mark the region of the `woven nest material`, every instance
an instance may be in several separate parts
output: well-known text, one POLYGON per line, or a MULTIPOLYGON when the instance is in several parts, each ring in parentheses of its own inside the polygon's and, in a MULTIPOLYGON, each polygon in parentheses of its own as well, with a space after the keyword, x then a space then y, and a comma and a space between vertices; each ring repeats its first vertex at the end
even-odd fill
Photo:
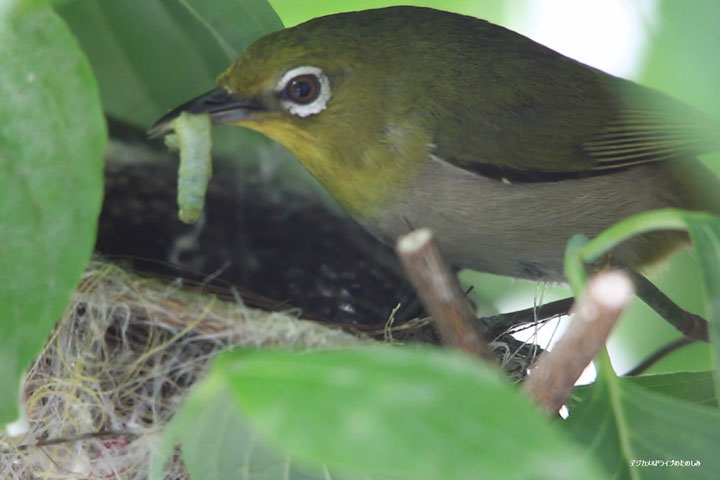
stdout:
MULTIPOLYGON (((79 286, 41 353, 25 376, 23 398, 27 427, 24 434, 14 437, 0 436, 0 479, 19 480, 52 479, 118 479, 139 480, 147 477, 152 453, 160 448, 163 429, 186 397, 190 387, 203 376, 211 359, 223 350, 236 347, 282 347, 299 349, 334 348, 372 342, 369 337, 298 318, 297 313, 269 312, 246 307, 238 295, 232 303, 203 292, 202 285, 191 292, 178 281, 169 284, 135 275, 109 263, 94 260, 86 271, 79 286)), ((537 352, 536 346, 520 342, 503 333, 490 344, 505 371, 511 378, 522 379, 537 352)), ((424 338, 429 328, 428 319, 418 319, 395 326, 392 313, 383 332, 369 332, 389 343, 424 338)), ((177 451, 165 469, 165 479, 185 479, 189 476, 177 451)))
MULTIPOLYGON (((163 427, 176 411, 190 387, 203 375, 211 358, 221 351, 233 347, 291 346, 300 349, 349 345, 369 341, 337 329, 306 321, 285 313, 272 313, 248 308, 239 300, 233 303, 217 300, 214 296, 188 292, 176 284, 167 285, 131 274, 115 266, 95 261, 87 270, 64 315, 57 325, 41 354, 26 375, 23 400, 28 426, 26 434, 12 438, 0 436, 0 478, 13 480, 54 479, 146 478, 151 453, 158 444, 163 427)), ((187 478, 180 456, 176 455, 168 467, 166 478, 187 478)))

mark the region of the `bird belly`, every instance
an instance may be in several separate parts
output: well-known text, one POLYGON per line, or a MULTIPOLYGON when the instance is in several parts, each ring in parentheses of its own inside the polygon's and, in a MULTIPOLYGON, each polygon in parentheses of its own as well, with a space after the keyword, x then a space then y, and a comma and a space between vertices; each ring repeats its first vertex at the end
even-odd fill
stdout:
MULTIPOLYGON (((391 202, 376 210, 372 216, 358 219, 374 236, 393 246, 398 237, 415 228, 426 227, 434 231, 442 251, 453 265, 507 276, 537 280, 564 281, 563 260, 567 239, 580 232, 591 238, 618 221, 633 214, 653 209, 673 207, 692 209, 705 209, 696 184, 678 181, 678 170, 671 162, 642 165, 604 175, 549 182, 509 184, 472 173, 438 159, 433 159, 414 184, 394 197, 391 202)), ((665 256, 687 241, 683 232, 656 232, 629 241, 617 248, 614 255, 629 264, 640 267, 665 256)), ((704 168, 695 159, 681 161, 685 179, 689 168, 704 168)), ((719 204, 706 209, 718 211, 719 204)))

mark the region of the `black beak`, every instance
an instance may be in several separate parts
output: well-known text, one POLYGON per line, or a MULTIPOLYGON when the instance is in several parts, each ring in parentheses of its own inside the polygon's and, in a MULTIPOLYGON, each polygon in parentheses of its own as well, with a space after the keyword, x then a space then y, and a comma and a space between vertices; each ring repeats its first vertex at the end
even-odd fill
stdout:
POLYGON ((172 110, 159 119, 147 132, 150 138, 157 138, 173 132, 170 122, 183 112, 196 113, 210 113, 212 124, 218 124, 228 123, 238 120, 246 119, 253 112, 264 110, 264 106, 254 99, 238 99, 234 94, 222 88, 215 88, 183 104, 172 110))

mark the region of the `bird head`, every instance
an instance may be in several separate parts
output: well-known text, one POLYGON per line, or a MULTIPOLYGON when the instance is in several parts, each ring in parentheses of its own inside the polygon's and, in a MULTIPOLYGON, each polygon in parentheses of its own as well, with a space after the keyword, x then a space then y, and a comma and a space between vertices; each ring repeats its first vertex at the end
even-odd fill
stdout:
POLYGON ((286 147, 352 214, 366 211, 412 180, 418 161, 427 158, 432 139, 431 121, 438 116, 427 115, 427 109, 441 101, 434 82, 443 76, 437 71, 439 62, 434 57, 431 31, 437 27, 438 10, 407 8, 394 14, 392 9, 374 10, 321 17, 295 27, 273 33, 258 40, 244 51, 217 80, 218 87, 176 108, 159 120, 150 132, 154 137, 171 132, 170 121, 184 111, 210 114, 213 124, 232 124, 259 131, 286 147), (409 13, 417 17, 411 26, 406 20, 409 13), (427 28, 421 28, 425 16, 427 28), (418 50, 427 54, 419 57, 418 50))

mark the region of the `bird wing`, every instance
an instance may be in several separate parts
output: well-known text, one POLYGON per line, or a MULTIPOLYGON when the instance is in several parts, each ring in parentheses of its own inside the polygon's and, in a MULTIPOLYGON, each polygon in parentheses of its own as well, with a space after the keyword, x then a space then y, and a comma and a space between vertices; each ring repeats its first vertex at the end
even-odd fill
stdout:
POLYGON ((606 124, 595 134, 580 142, 582 150, 592 162, 591 169, 598 170, 620 168, 642 163, 692 157, 718 149, 719 130, 714 136, 702 115, 689 115, 680 112, 657 111, 651 108, 624 109, 606 124))
POLYGON ((560 55, 536 44, 529 44, 535 51, 533 55, 513 58, 512 51, 483 64, 466 62, 464 91, 471 92, 458 102, 449 95, 446 102, 435 102, 436 109, 430 116, 440 123, 434 125, 434 153, 439 157, 462 168, 486 175, 507 178, 549 179, 570 175, 591 175, 644 163, 692 157, 720 148, 720 127, 711 117, 663 93, 605 73, 560 55))

